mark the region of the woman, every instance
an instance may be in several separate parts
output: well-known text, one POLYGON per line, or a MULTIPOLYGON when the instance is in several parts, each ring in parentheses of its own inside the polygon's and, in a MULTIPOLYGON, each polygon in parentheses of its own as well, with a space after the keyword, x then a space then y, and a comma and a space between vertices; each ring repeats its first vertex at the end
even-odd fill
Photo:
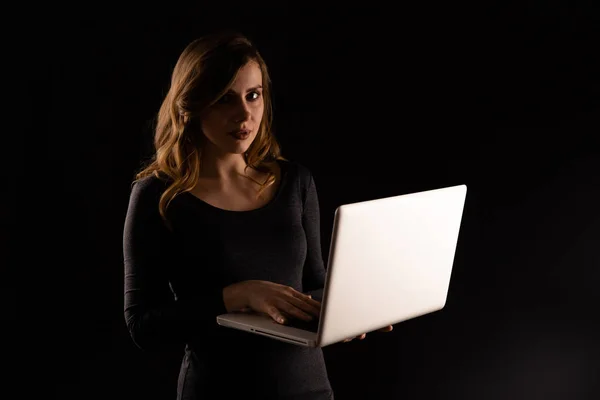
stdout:
POLYGON ((318 198, 314 180, 308 168, 284 158, 272 131, 271 87, 267 68, 260 54, 248 39, 236 33, 220 33, 197 39, 186 47, 174 68, 170 88, 159 111, 154 142, 156 151, 150 163, 137 174, 132 188, 124 229, 125 293, 125 319, 133 340, 142 350, 175 344, 186 344, 177 387, 178 399, 229 398, 332 399, 333 395, 321 349, 302 347, 218 326, 215 317, 226 312, 251 311, 267 314, 281 324, 293 318, 308 321, 319 316, 325 272, 321 251, 318 198))

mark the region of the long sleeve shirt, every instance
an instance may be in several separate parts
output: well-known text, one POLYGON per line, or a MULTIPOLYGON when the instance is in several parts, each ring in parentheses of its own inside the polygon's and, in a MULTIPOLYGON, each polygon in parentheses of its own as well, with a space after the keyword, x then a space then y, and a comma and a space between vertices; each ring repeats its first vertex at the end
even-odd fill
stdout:
POLYGON ((161 195, 168 186, 168 181, 154 176, 133 183, 124 228, 123 240, 125 283, 125 320, 134 343, 140 348, 146 350, 181 344, 185 349, 177 390, 181 398, 211 398, 219 393, 225 398, 240 396, 265 399, 332 399, 333 395, 326 371, 322 350, 318 348, 307 348, 220 326, 216 322, 216 316, 226 313, 222 289, 233 283, 249 280, 264 280, 286 285, 321 300, 326 273, 321 250, 319 202, 314 177, 306 167, 293 161, 278 161, 281 168, 281 181, 272 200, 264 206, 251 211, 231 211, 218 208, 189 193, 183 193, 175 197, 166 212, 172 229, 168 230, 160 216, 158 206, 161 195))

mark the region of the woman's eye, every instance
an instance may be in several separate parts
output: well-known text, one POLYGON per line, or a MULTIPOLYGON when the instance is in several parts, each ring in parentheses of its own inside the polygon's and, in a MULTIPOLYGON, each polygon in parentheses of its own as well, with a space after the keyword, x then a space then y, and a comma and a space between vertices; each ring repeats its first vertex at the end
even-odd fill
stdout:
MULTIPOLYGON (((226 104, 231 102, 233 97, 229 94, 225 94, 216 102, 219 104, 226 104)), ((249 94, 247 98, 248 101, 255 101, 259 99, 260 97, 260 93, 256 91, 254 91, 249 94)))
POLYGON ((250 99, 248 100, 253 101, 254 101, 258 99, 260 97, 260 93, 256 92, 251 92, 250 95, 250 99))

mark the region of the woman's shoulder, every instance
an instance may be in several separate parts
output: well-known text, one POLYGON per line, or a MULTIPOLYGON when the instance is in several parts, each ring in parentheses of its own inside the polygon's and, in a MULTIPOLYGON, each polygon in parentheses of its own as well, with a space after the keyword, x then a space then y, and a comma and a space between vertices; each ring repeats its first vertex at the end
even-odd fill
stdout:
POLYGON ((290 172, 294 175, 294 177, 302 182, 308 181, 312 174, 310 169, 305 165, 295 160, 285 159, 287 160, 279 160, 280 164, 290 172))
POLYGON ((131 185, 131 198, 138 201, 148 201, 157 200, 167 188, 169 183, 168 179, 162 176, 158 176, 154 175, 148 175, 134 180, 131 185))

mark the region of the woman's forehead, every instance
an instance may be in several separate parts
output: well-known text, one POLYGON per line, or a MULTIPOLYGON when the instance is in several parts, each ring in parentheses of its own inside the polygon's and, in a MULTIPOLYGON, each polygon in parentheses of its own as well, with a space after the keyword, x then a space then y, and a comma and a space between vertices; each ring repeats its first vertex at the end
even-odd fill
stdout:
POLYGON ((229 90, 238 93, 244 93, 250 90, 255 89, 262 86, 262 73, 259 65, 256 62, 252 61, 241 67, 235 79, 229 90))

